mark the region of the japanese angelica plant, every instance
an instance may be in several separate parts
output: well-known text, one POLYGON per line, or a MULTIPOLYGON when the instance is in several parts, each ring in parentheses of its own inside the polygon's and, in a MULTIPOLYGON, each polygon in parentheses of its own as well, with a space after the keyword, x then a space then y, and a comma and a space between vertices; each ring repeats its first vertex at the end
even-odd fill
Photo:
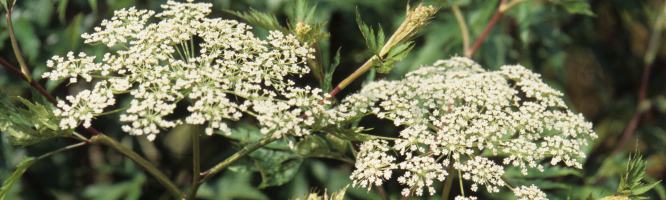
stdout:
MULTIPOLYGON (((303 39, 311 27, 298 22, 294 34, 281 30, 269 31, 267 38, 259 38, 252 33, 252 27, 238 21, 207 17, 213 4, 186 2, 167 1, 161 12, 131 8, 118 10, 110 20, 105 20, 91 33, 84 34, 85 43, 106 46, 107 52, 100 57, 71 52, 64 56, 55 56, 46 63, 50 70, 42 75, 46 79, 70 83, 85 82, 92 87, 58 100, 53 112, 60 130, 71 131, 80 126, 87 128, 92 126, 91 121, 100 116, 118 113, 123 132, 153 140, 162 132, 183 124, 204 126, 207 136, 216 132, 230 134, 230 125, 244 117, 255 118, 265 139, 251 147, 247 147, 204 173, 199 173, 198 149, 195 153, 193 183, 188 198, 193 199, 200 184, 241 157, 275 140, 298 141, 302 138, 318 133, 351 128, 366 139, 359 144, 351 179, 354 186, 370 189, 393 179, 403 186, 402 196, 435 195, 433 184, 438 181, 452 180, 455 171, 462 187, 465 181, 472 192, 483 188, 491 194, 506 188, 512 190, 518 199, 546 199, 546 194, 533 185, 511 186, 504 176, 505 169, 516 167, 526 176, 530 168, 542 170, 550 165, 563 165, 580 169, 585 155, 583 149, 589 140, 596 137, 591 124, 567 108, 560 92, 543 83, 538 75, 519 65, 502 66, 499 71, 487 71, 470 59, 458 57, 438 61, 432 66, 422 67, 410 73, 402 80, 371 82, 355 93, 335 103, 331 100, 336 93, 364 72, 373 67, 388 70, 382 63, 403 56, 412 48, 410 39, 437 11, 435 7, 421 5, 408 11, 406 19, 387 41, 372 42, 377 53, 351 76, 328 94, 316 87, 297 84, 299 77, 313 73, 310 65, 316 53, 310 40, 303 39), (373 136, 366 128, 353 126, 355 121, 371 115, 391 121, 401 130, 395 138, 373 136), (173 116, 179 104, 186 105, 187 114, 179 118, 173 116), (127 108, 117 108, 120 97, 131 99, 127 108)), ((146 162, 124 148, 119 150, 141 165, 178 196, 183 196, 177 188, 146 162)), ((456 199, 477 199, 462 192, 456 199)), ((198 148, 198 136, 196 132, 193 145, 198 148)), ((105 139, 112 146, 118 142, 105 139)))

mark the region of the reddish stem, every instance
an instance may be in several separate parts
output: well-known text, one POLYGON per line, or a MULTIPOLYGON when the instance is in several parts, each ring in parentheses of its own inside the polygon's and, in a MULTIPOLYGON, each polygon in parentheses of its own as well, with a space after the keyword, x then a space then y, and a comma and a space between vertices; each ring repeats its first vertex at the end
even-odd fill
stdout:
POLYGON ((465 51, 465 56, 470 57, 472 57, 480 47, 487 38, 494 27, 503 16, 505 11, 505 10, 501 9, 506 2, 506 0, 501 0, 496 11, 486 26, 481 34, 475 41, 472 45, 466 53, 465 51))
POLYGON ((638 94, 638 98, 636 108, 637 110, 632 117, 624 131, 618 144, 612 153, 615 154, 622 150, 629 140, 633 137, 644 112, 641 107, 641 103, 646 100, 647 94, 647 90, 651 72, 653 67, 653 64, 646 64, 642 74, 641 83, 638 94))

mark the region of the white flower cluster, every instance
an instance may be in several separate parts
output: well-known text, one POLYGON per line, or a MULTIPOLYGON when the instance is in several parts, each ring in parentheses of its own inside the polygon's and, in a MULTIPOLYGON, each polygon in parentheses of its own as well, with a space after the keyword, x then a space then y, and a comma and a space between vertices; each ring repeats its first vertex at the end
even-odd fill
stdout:
POLYGON ((396 158, 387 153, 390 149, 388 142, 381 140, 374 140, 362 144, 356 161, 356 169, 351 175, 351 179, 353 180, 353 184, 368 188, 369 191, 373 185, 379 186, 383 184, 383 181, 389 179, 392 175, 392 170, 397 169, 397 165, 395 164, 396 158))
MULTIPOLYGON (((590 123, 586 122, 582 116, 569 111, 562 98, 562 94, 541 81, 539 75, 517 65, 505 66, 496 71, 487 71, 471 60, 461 57, 455 57, 448 60, 437 61, 433 66, 423 67, 409 74, 401 81, 378 81, 368 84, 359 93, 346 97, 337 108, 337 120, 351 119, 369 115, 392 121, 396 126, 402 128, 398 138, 383 148, 362 148, 358 155, 356 167, 352 179, 362 187, 370 187, 367 182, 377 185, 390 177, 382 176, 380 180, 376 173, 362 173, 378 163, 377 154, 387 157, 390 149, 397 154, 394 158, 405 158, 393 161, 396 165, 384 163, 380 166, 398 166, 389 169, 405 171, 397 180, 406 186, 405 191, 415 191, 415 195, 422 195, 419 188, 432 187, 432 180, 444 179, 446 167, 451 166, 462 174, 463 179, 471 183, 471 190, 476 191, 479 186, 484 186, 488 192, 497 192, 506 184, 502 178, 506 167, 517 167, 526 175, 529 168, 543 170, 545 164, 556 165, 560 163, 570 167, 581 168, 580 160, 586 157, 583 148, 591 138, 597 138, 590 123), (420 180, 419 185, 410 180, 420 180)), ((392 174, 382 170, 383 175, 392 174)))
POLYGON ((514 189, 514 193, 517 199, 518 200, 547 200, 547 195, 534 185, 530 185, 532 186, 522 186, 515 188, 514 189))
POLYGON ((435 180, 442 181, 445 179, 448 174, 446 171, 446 167, 447 163, 439 163, 434 158, 427 156, 417 156, 413 157, 408 157, 406 161, 399 163, 399 169, 402 169, 406 171, 403 175, 398 178, 398 182, 409 187, 402 189, 402 195, 409 196, 412 192, 410 188, 414 188, 414 192, 419 196, 423 195, 423 188, 427 188, 430 195, 434 195, 436 191, 432 185, 435 180))
POLYGON ((90 125, 90 120, 102 113, 104 109, 116 104, 114 94, 128 94, 132 99, 119 120, 125 123, 121 129, 133 135, 145 135, 152 140, 162 130, 186 123, 206 126, 206 133, 211 134, 216 131, 228 132, 227 123, 248 115, 257 118, 262 124, 262 133, 278 138, 288 135, 300 136, 309 134, 309 127, 320 123, 318 115, 326 114, 324 104, 319 103, 324 98, 321 90, 297 86, 290 78, 299 77, 310 72, 305 63, 312 56, 313 50, 293 36, 272 30, 266 39, 261 39, 253 35, 250 26, 233 20, 206 17, 211 11, 212 4, 168 1, 161 12, 131 8, 116 11, 112 19, 103 21, 101 27, 96 27, 93 33, 82 35, 86 43, 100 43, 106 45, 110 51, 99 58, 81 53, 77 56, 70 52, 65 58, 57 56, 48 61, 49 71, 42 76, 54 80, 68 79, 74 83, 79 77, 96 85, 93 90, 85 90, 74 96, 67 96, 68 103, 61 100, 56 111, 62 118, 61 128, 72 129, 83 121, 85 127, 90 125), (172 116, 178 105, 187 105, 188 116, 180 118, 172 116))
POLYGON ((462 196, 456 196, 454 200, 477 200, 477 197, 471 196, 466 196, 468 197, 462 196))

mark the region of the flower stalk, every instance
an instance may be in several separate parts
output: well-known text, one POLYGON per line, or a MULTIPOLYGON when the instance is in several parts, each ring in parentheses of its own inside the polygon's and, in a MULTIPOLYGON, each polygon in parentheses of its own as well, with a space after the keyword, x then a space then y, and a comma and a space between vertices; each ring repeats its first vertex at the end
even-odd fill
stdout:
POLYGON ((241 158, 268 144, 278 139, 268 136, 263 138, 257 142, 250 145, 247 145, 223 161, 217 164, 210 169, 200 173, 200 179, 199 184, 200 184, 208 180, 218 173, 220 172, 241 158))
POLYGON ((199 175, 201 170, 200 163, 200 138, 199 133, 194 132, 196 133, 192 133, 192 154, 193 166, 192 181, 192 185, 190 191, 189 190, 187 199, 195 199, 198 189, 201 184, 201 182, 199 181, 201 177, 199 175))
POLYGON ((475 41, 463 54, 467 57, 472 57, 477 51, 480 47, 485 41, 494 27, 504 15, 508 11, 512 8, 520 3, 524 2, 524 0, 501 0, 497 9, 486 26, 483 31, 475 41))
POLYGON ((115 140, 103 134, 99 134, 91 137, 91 142, 101 144, 111 148, 117 151, 133 161, 147 172, 157 179, 158 182, 163 185, 172 196, 177 197, 181 197, 182 193, 178 187, 164 174, 154 165, 142 157, 132 150, 122 145, 115 140))
POLYGON ((31 75, 30 77, 30 72, 28 68, 25 60, 23 56, 22 55, 21 50, 16 38, 13 25, 11 18, 13 11, 13 5, 7 5, 6 11, 6 22, 8 27, 9 35, 13 51, 18 62, 19 63, 21 75, 29 82, 33 81, 31 75))
POLYGON ((419 32, 418 31, 427 25, 430 20, 439 9, 432 6, 419 5, 412 10, 408 5, 405 19, 401 24, 386 42, 380 50, 378 54, 373 56, 370 58, 354 72, 338 84, 334 89, 330 91, 327 98, 334 98, 339 92, 361 76, 383 59, 391 50, 400 44, 406 42, 419 32))

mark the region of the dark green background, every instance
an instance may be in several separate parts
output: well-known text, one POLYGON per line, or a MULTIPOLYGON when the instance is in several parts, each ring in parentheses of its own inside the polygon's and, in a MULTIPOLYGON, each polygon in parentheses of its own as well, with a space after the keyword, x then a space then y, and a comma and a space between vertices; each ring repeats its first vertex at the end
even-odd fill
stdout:
MULTIPOLYGON (((654 30, 653 25, 664 2, 657 0, 590 0, 594 16, 572 14, 548 1, 533 0, 512 9, 499 23, 474 58, 488 70, 493 70, 504 64, 521 64, 541 74, 546 83, 565 92, 567 104, 594 124, 599 137, 589 148, 590 155, 582 172, 559 170, 538 175, 541 181, 535 183, 545 190, 551 199, 578 199, 589 196, 600 197, 614 193, 629 151, 640 151, 648 162, 647 171, 651 181, 663 179, 666 172, 666 107, 665 68, 666 54, 663 43, 656 44, 659 48, 648 85, 647 101, 642 104, 645 111, 634 136, 620 152, 613 153, 627 124, 638 108, 637 96, 647 47, 651 35, 663 33, 654 30)), ((36 164, 27 171, 20 184, 15 185, 8 199, 169 199, 168 194, 150 177, 146 175, 132 163, 111 150, 98 146, 90 146, 56 156, 36 164)), ((84 46, 80 34, 89 31, 117 9, 132 6, 157 10, 162 1, 100 0, 18 0, 13 18, 17 37, 35 77, 45 71, 45 61, 55 54, 61 55, 69 51, 99 52, 99 47, 84 46)), ((240 168, 222 173, 202 187, 199 194, 200 199, 288 199, 313 191, 335 191, 348 184, 352 165, 325 159, 307 159, 300 167, 294 179, 282 186, 257 189, 261 179, 260 174, 245 172, 240 168)), ((332 52, 341 47, 341 64, 333 79, 336 84, 363 63, 370 56, 355 22, 354 11, 358 9, 367 24, 381 25, 388 34, 401 22, 407 2, 398 0, 323 0, 318 2, 317 19, 328 22, 332 52)), ((133 148, 155 163, 180 185, 188 185, 190 169, 189 132, 196 128, 182 127, 163 134, 153 143, 121 133, 113 117, 104 117, 93 122, 95 126, 133 148)), ((398 79, 407 72, 440 59, 462 54, 462 39, 451 10, 445 5, 417 39, 415 50, 388 75, 378 75, 373 78, 398 79)), ((213 2, 214 17, 234 18, 223 10, 245 11, 251 8, 275 14, 284 22, 291 0, 218 0, 213 2)), ((25 148, 13 147, 1 136, 0 177, 5 178, 23 156, 40 154, 72 142, 63 138, 25 148)), ((496 8, 499 0, 469 0, 458 1, 471 29, 472 39, 479 35, 496 8)), ((237 147, 218 135, 203 139, 202 160, 205 169, 234 152, 237 147)), ((0 90, 11 95, 39 98, 18 78, 0 69, 0 90)), ((14 63, 4 18, 0 24, 0 55, 14 63)), ((378 199, 378 194, 360 189, 350 189, 347 196, 354 199, 378 199)), ((67 93, 67 87, 40 80, 54 94, 62 99, 67 93)), ((654 199, 666 199, 665 187, 661 185, 648 194, 654 199)), ((385 188, 393 200, 399 197, 399 186, 390 183, 385 188)), ((342 92, 340 98, 357 90, 364 80, 359 80, 342 92)), ((506 192, 492 198, 512 199, 511 194, 506 192)), ((489 197, 480 193, 481 200, 489 197)), ((377 124, 371 120, 363 123, 377 124)))

